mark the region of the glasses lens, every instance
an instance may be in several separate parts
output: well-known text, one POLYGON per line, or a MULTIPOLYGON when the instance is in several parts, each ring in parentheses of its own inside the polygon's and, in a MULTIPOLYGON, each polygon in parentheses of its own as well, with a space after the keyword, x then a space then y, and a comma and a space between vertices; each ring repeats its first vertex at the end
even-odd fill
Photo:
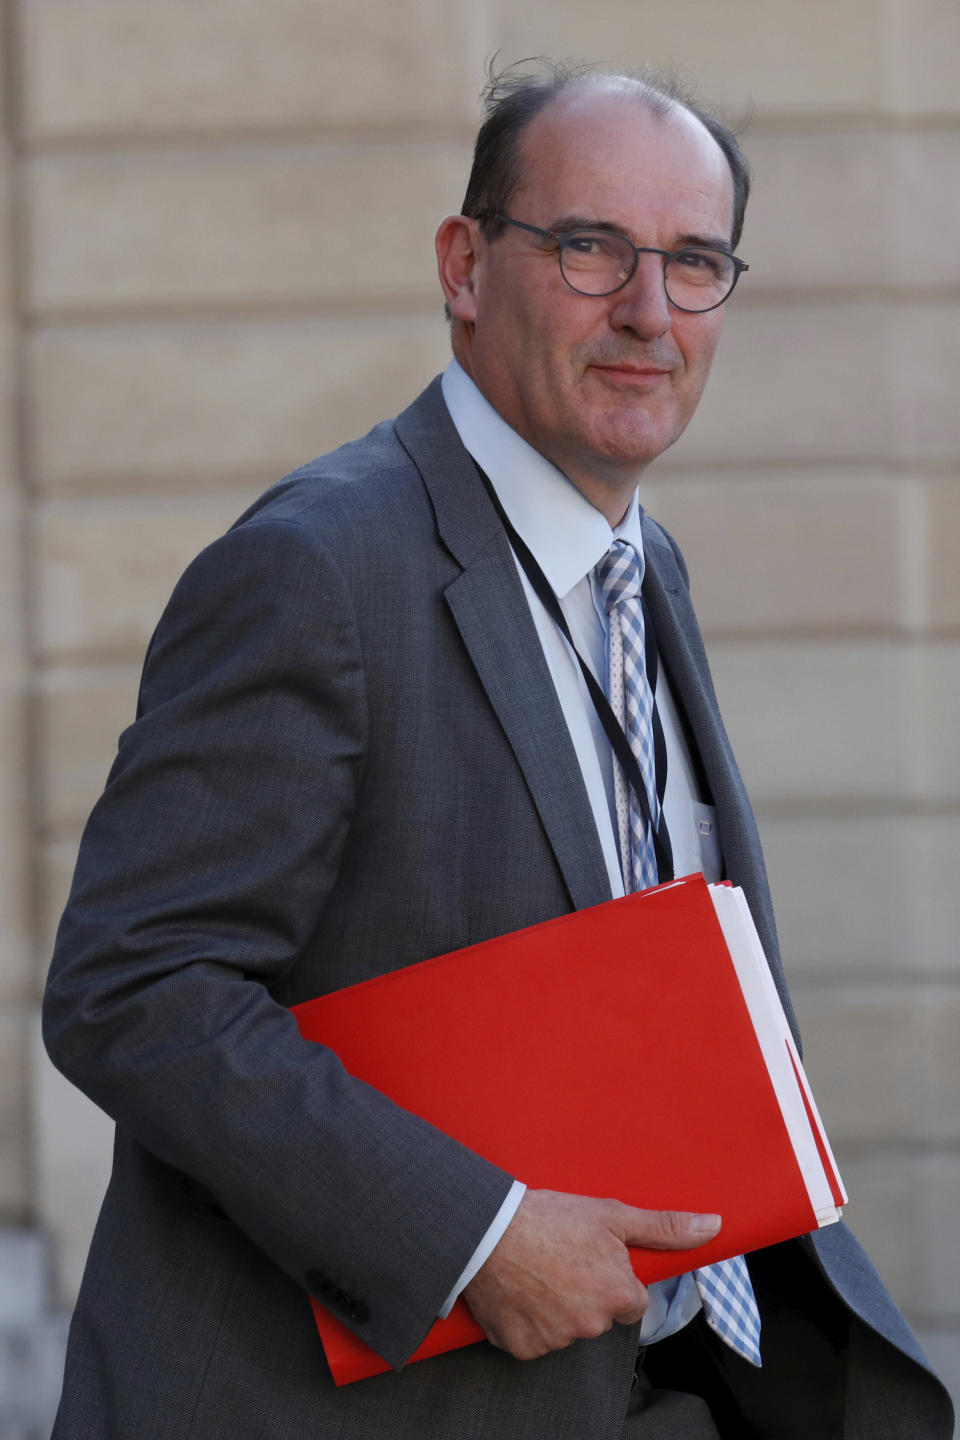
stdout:
POLYGON ((718 305, 727 297, 736 279, 736 268, 731 257, 722 251, 704 248, 687 248, 674 254, 665 266, 664 282, 669 300, 679 308, 691 311, 703 311, 718 305))
POLYGON ((560 268, 566 282, 580 293, 597 296, 614 292, 626 283, 636 266, 636 257, 632 246, 624 237, 602 231, 584 230, 570 233, 561 243, 559 251, 560 268))

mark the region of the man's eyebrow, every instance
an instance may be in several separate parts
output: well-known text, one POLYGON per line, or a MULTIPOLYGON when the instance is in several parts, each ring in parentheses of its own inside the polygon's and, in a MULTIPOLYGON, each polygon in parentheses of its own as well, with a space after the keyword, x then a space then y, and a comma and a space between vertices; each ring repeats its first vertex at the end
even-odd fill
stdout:
MULTIPOLYGON (((563 233, 580 229, 596 230, 619 235, 632 240, 632 236, 621 226, 614 223, 582 215, 565 215, 556 220, 550 227, 551 232, 563 233)), ((734 250, 729 239, 724 237, 687 233, 678 237, 674 249, 690 247, 709 248, 732 254, 734 250)))
POLYGON ((623 228, 613 223, 581 215, 567 215, 561 217, 550 226, 551 231, 561 233, 573 230, 582 229, 598 230, 621 235, 625 235, 623 228))
POLYGON ((679 236, 676 248, 684 248, 689 246, 719 250, 727 254, 733 254, 733 247, 729 239, 723 237, 692 234, 679 236))

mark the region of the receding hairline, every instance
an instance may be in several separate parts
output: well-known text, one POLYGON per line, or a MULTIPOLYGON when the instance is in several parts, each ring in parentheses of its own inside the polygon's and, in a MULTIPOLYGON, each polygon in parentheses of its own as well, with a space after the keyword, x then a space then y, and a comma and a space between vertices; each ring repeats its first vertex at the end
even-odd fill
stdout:
POLYGON ((653 104, 645 87, 628 77, 598 76, 599 84, 584 83, 565 88, 553 96, 530 120, 516 139, 516 171, 513 191, 515 195, 525 191, 534 178, 530 170, 543 164, 542 154, 535 162, 533 146, 565 143, 556 131, 551 137, 551 127, 565 123, 572 110, 575 125, 582 121, 584 128, 609 121, 609 111, 604 102, 609 101, 615 106, 641 112, 650 127, 649 134, 673 130, 684 140, 698 147, 705 139, 712 154, 718 178, 726 176, 730 183, 731 232, 734 224, 735 185, 728 158, 715 137, 699 117, 680 102, 656 95, 653 104), (583 115, 577 118, 577 109, 582 101, 583 115), (600 100, 599 106, 591 107, 592 100, 600 100))
POLYGON ((672 119, 695 122, 714 141, 730 170, 734 192, 732 240, 735 246, 741 234, 750 187, 749 167, 735 131, 693 93, 677 73, 648 66, 628 71, 608 70, 580 61, 557 62, 541 56, 520 61, 497 72, 492 61, 488 64, 487 83, 481 97, 484 118, 475 143, 474 156, 461 213, 479 220, 484 237, 494 241, 503 231, 496 214, 506 212, 511 196, 521 182, 522 152, 534 123, 558 107, 582 96, 607 94, 641 106, 653 118, 668 123, 672 119))
POLYGON ((729 165, 722 148, 701 117, 680 98, 670 95, 644 79, 626 74, 591 71, 579 76, 555 91, 523 128, 518 137, 518 145, 522 149, 537 126, 548 121, 559 112, 581 100, 607 97, 614 101, 621 100, 624 105, 635 104, 653 119, 666 125, 675 119, 683 123, 690 122, 711 141, 720 156, 729 165))
POLYGON ((640 74, 589 69, 572 73, 560 82, 548 104, 564 96, 593 91, 606 91, 613 94, 618 92, 664 111, 683 104, 680 100, 652 79, 640 74))

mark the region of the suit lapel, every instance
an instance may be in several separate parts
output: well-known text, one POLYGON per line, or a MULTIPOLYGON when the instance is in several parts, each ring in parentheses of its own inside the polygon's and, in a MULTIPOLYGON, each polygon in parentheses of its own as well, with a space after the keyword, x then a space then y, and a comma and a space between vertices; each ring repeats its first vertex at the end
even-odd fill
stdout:
POLYGON ((721 718, 698 625, 689 597, 689 592, 674 552, 658 526, 644 518, 645 589, 660 650, 678 704, 687 721, 717 813, 718 826, 727 877, 744 890, 788 1020, 799 1044, 798 1029, 782 969, 772 905, 756 821, 721 718))
POLYGON ((517 759, 570 895, 573 908, 579 909, 611 898, 606 867, 582 775, 506 536, 450 419, 437 380, 397 421, 397 435, 417 466, 432 501, 440 536, 462 571, 447 587, 444 595, 481 684, 517 759))

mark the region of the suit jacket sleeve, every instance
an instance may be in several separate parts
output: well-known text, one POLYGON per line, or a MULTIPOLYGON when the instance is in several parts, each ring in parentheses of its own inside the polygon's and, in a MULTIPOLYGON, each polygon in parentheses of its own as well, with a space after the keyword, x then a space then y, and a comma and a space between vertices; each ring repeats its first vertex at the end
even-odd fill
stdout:
POLYGON ((326 899, 336 885, 346 835, 361 806, 368 732, 363 663, 348 584, 315 534, 289 522, 260 520, 232 531, 195 560, 176 590, 147 655, 138 721, 123 734, 105 793, 90 818, 52 966, 44 1010, 45 1040, 55 1063, 152 1153, 208 1189, 229 1217, 303 1286, 327 1275, 350 1300, 346 1321, 394 1365, 403 1362, 420 1341, 510 1187, 509 1177, 346 1073, 332 1052, 301 1040, 293 1017, 271 995, 307 950, 326 899))

